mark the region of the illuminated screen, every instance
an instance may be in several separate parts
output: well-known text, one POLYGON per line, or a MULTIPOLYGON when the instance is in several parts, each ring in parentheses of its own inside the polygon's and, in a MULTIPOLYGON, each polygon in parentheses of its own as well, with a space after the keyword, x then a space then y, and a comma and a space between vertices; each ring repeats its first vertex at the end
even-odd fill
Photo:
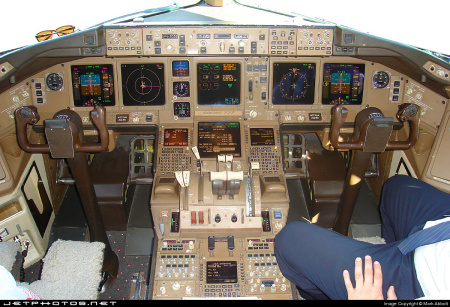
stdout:
POLYGON ((240 105, 240 63, 200 63, 197 65, 198 79, 198 105, 240 105))
POLYGON ((152 63, 148 64, 121 64, 123 97, 123 104, 127 106, 150 105, 150 106, 157 105, 165 105, 164 74, 164 64, 160 63, 152 63))
POLYGON ((231 154, 235 157, 241 157, 240 123, 236 122, 198 122, 198 150, 201 158, 215 158, 220 154, 231 154))
POLYGON ((179 61, 173 61, 172 64, 172 73, 173 77, 185 77, 189 76, 189 62, 186 60, 181 60, 179 61))
POLYGON ((206 280, 207 283, 237 283, 237 261, 207 261, 207 265, 206 270, 207 271, 206 280))
POLYGON ((340 104, 361 105, 362 103, 364 82, 365 66, 364 64, 344 64, 328 63, 324 65, 324 77, 322 91, 322 104, 332 104, 336 105, 340 104))
POLYGON ((74 105, 78 107, 83 106, 115 106, 114 88, 113 69, 112 65, 78 65, 71 67, 72 81, 74 105))
POLYGON ((293 105, 302 104, 313 104, 314 102, 315 85, 316 65, 315 63, 274 63, 273 87, 272 100, 273 104, 293 105))
POLYGON ((164 134, 164 146, 187 146, 188 144, 188 130, 186 129, 165 129, 164 134))
POLYGON ((255 146, 274 145, 275 145, 274 131, 273 128, 250 128, 250 133, 251 145, 255 146))

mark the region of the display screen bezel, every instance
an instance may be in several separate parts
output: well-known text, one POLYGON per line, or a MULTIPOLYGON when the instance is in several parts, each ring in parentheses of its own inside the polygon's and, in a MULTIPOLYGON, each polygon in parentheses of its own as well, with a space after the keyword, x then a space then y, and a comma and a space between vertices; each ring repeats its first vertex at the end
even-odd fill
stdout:
MULTIPOLYGON (((340 104, 347 105, 360 105, 363 103, 364 93, 364 88, 366 65, 361 63, 323 63, 322 103, 324 105, 336 105, 340 104), (339 69, 343 70, 347 75, 344 79, 342 76, 340 80, 350 80, 350 82, 344 84, 348 87, 348 93, 339 93, 339 86, 337 85, 333 88, 333 78, 337 78, 332 75, 337 73, 339 69)), ((340 85, 341 90, 344 85, 340 85)))
POLYGON ((207 261, 206 266, 206 284, 219 284, 238 283, 238 272, 237 261, 207 261))
POLYGON ((274 129, 265 127, 263 128, 250 128, 250 142, 251 146, 274 146, 275 144, 275 138, 274 129), (269 133, 264 133, 264 131, 268 132, 269 133))
POLYGON ((166 147, 183 146, 188 146, 189 140, 189 133, 188 129, 182 128, 169 128, 164 130, 164 146, 166 147), (170 138, 175 139, 175 141, 169 141, 170 138))
POLYGON ((239 122, 198 122, 197 137, 197 147, 201 158, 217 158, 218 155, 223 154, 231 154, 235 157, 241 157, 241 130, 239 122), (238 129, 234 131, 229 130, 229 132, 235 132, 230 134, 232 138, 228 144, 217 144, 221 137, 217 137, 216 135, 209 137, 202 132, 206 132, 204 127, 211 126, 211 128, 206 128, 209 132, 220 131, 219 126, 228 126, 228 129, 238 129), (206 146, 217 146, 218 150, 207 150, 206 146), (227 145, 229 147, 235 146, 234 151, 226 150, 227 145))
POLYGON ((110 106, 115 106, 114 75, 114 69, 112 64, 90 64, 86 65, 71 65, 72 89, 73 99, 75 107, 110 106), (83 95, 82 92, 82 86, 81 81, 82 77, 88 75, 99 75, 99 84, 100 90, 98 95, 93 94, 83 95), (109 87, 109 96, 104 95, 108 90, 109 87), (109 80, 103 80, 106 74, 109 80), (78 71, 78 77, 76 76, 78 71))
POLYGON ((199 106, 241 106, 241 84, 242 80, 241 73, 241 63, 237 61, 232 61, 228 62, 201 62, 197 63, 197 102, 199 106), (217 75, 218 79, 214 79, 217 75))
POLYGON ((273 62, 272 97, 272 104, 277 105, 310 105, 314 104, 315 98, 316 82, 317 66, 315 62, 273 62), (294 90, 298 87, 303 89, 299 92, 294 90))
POLYGON ((161 62, 153 63, 122 63, 120 67, 121 68, 122 84, 122 90, 123 106, 160 106, 165 105, 166 94, 165 93, 165 64, 161 62), (144 93, 139 93, 137 88, 139 83, 152 88, 144 93), (139 78, 139 70, 145 71, 145 76, 142 72, 139 78), (140 78, 142 82, 138 82, 140 78))

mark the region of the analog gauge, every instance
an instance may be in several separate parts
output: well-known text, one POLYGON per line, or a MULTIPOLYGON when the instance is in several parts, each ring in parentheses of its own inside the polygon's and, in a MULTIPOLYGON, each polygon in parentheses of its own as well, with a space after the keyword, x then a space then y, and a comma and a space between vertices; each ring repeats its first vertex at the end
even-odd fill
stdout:
POLYGON ((60 74, 56 73, 52 73, 48 75, 46 79, 46 84, 49 89, 53 91, 58 91, 62 89, 63 85, 63 79, 60 74))
POLYGON ((379 71, 375 73, 373 77, 373 84, 375 88, 384 88, 388 86, 390 78, 388 73, 384 71, 379 71))
POLYGON ((173 92, 175 96, 180 97, 190 97, 190 89, 189 82, 174 82, 173 85, 173 92))
POLYGON ((174 115, 180 117, 190 117, 190 103, 188 102, 177 102, 175 103, 174 104, 174 115))

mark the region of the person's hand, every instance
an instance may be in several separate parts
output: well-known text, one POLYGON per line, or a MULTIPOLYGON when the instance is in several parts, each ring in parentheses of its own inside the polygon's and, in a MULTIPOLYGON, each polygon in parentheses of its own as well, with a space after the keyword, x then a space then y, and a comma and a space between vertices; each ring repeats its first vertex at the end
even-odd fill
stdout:
MULTIPOLYGON (((372 260, 370 256, 365 256, 365 267, 363 275, 362 263, 362 259, 358 257, 355 260, 355 280, 356 284, 354 288, 350 278, 350 273, 345 269, 343 273, 344 281, 347 291, 349 300, 362 300, 366 299, 371 300, 383 300, 384 298, 382 291, 382 272, 380 262, 375 261, 372 268, 372 260)), ((392 286, 388 288, 387 297, 388 300, 393 300, 397 299, 394 287, 392 286)))

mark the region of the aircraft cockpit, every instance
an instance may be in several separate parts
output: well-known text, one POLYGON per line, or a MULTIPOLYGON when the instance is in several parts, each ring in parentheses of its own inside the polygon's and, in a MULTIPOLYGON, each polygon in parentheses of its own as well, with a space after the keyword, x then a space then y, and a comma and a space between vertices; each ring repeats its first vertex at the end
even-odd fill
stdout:
POLYGON ((23 265, 24 272, 36 271, 37 266, 50 262, 48 249, 57 242, 102 242, 105 247, 96 271, 102 286, 84 299, 120 300, 225 298, 300 299, 296 286, 284 277, 278 266, 274 250, 275 237, 289 222, 298 221, 315 224, 353 238, 380 236, 380 219, 377 206, 384 181, 398 173, 420 179, 446 192, 450 192, 450 171, 447 160, 450 137, 450 67, 448 59, 415 47, 377 37, 339 25, 241 4, 237 1, 205 0, 185 6, 176 4, 127 16, 29 46, 0 54, 0 240, 14 243, 27 253, 23 265))

